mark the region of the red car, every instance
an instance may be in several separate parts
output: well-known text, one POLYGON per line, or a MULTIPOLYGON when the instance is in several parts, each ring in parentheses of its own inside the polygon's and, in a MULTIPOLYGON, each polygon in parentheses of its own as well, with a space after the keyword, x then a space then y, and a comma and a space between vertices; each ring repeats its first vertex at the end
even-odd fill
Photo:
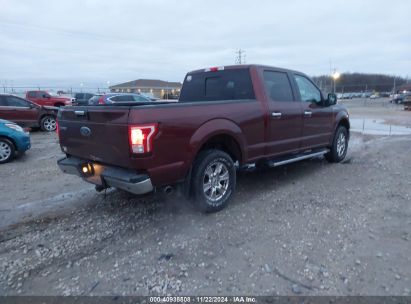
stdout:
POLYGON ((89 182, 97 185, 97 191, 113 186, 135 194, 144 194, 162 186, 167 193, 171 186, 180 185, 199 209, 206 212, 218 211, 224 207, 235 190, 236 182, 236 170, 252 163, 274 167, 323 155, 329 162, 340 162, 345 158, 348 146, 350 124, 347 109, 339 104, 334 93, 325 98, 319 88, 305 75, 299 72, 267 66, 253 65, 240 65, 205 69, 188 73, 183 84, 179 102, 125 103, 104 106, 70 107, 61 109, 58 113, 60 146, 67 157, 57 162, 64 172, 77 175, 89 182))
POLYGON ((27 91, 26 94, 26 99, 35 103, 39 105, 46 106, 51 106, 58 107, 72 105, 73 99, 74 98, 58 96, 53 95, 46 91, 36 90, 38 91, 27 91))

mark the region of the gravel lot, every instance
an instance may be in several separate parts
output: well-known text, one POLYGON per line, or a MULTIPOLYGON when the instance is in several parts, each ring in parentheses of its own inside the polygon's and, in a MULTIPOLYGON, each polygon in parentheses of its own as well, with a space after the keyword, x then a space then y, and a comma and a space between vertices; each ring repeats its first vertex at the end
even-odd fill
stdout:
MULTIPOLYGON (((115 190, 97 194, 91 186, 74 177, 60 174, 55 161, 62 156, 55 135, 36 132, 32 135, 33 148, 23 157, 0 168, 0 295, 151 295, 155 294, 214 295, 288 295, 293 294, 316 295, 411 295, 411 185, 410 158, 411 136, 375 136, 352 133, 348 157, 343 164, 330 164, 320 158, 274 169, 239 173, 238 190, 228 208, 216 214, 207 215, 199 214, 183 199, 177 196, 150 195, 140 198, 115 190)), ((402 112, 400 107, 380 101, 371 104, 353 100, 346 102, 353 117, 382 119, 404 126, 411 125, 411 112, 402 112)))

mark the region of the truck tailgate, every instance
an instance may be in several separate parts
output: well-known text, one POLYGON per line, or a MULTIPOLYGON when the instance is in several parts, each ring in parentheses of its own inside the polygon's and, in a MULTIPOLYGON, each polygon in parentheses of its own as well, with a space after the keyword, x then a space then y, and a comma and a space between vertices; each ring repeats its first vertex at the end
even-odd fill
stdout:
POLYGON ((130 152, 128 134, 128 119, 130 108, 129 106, 93 106, 89 107, 65 107, 60 110, 58 117, 60 144, 63 150, 67 154, 72 155, 80 158, 92 160, 107 164, 126 167, 130 164, 130 152))

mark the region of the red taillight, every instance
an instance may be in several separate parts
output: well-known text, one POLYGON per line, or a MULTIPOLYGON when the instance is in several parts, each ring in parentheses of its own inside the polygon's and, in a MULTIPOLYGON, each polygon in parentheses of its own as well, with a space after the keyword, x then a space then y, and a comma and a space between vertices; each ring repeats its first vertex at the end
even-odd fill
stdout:
POLYGON ((101 96, 98 100, 98 104, 104 104, 104 96, 101 96))
POLYGON ((153 138, 156 133, 158 128, 158 124, 149 124, 147 125, 129 126, 129 133, 130 149, 133 154, 142 154, 151 152, 153 147, 153 138))
POLYGON ((60 132, 58 120, 56 118, 56 130, 59 141, 60 139, 60 132))

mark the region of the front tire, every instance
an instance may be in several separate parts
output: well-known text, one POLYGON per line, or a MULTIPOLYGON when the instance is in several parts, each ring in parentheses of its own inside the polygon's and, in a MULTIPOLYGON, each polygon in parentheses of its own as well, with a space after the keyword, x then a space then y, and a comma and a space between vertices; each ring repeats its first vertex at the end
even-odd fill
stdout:
POLYGON ((14 159, 15 155, 15 147, 13 143, 9 140, 4 138, 0 138, 0 164, 6 163, 9 162, 14 159))
POLYGON ((51 132, 55 131, 57 127, 57 125, 56 118, 53 116, 46 116, 41 119, 40 126, 42 131, 51 132))
POLYGON ((205 213, 210 213, 219 211, 226 206, 236 187, 236 172, 233 160, 227 153, 219 150, 207 150, 199 154, 193 166, 192 185, 193 193, 193 202, 196 208, 205 213))
POLYGON ((326 155, 325 153, 325 157, 329 162, 336 163, 341 162, 346 156, 348 148, 348 132, 347 128, 343 126, 339 126, 336 131, 334 137, 330 152, 329 151, 326 155))

